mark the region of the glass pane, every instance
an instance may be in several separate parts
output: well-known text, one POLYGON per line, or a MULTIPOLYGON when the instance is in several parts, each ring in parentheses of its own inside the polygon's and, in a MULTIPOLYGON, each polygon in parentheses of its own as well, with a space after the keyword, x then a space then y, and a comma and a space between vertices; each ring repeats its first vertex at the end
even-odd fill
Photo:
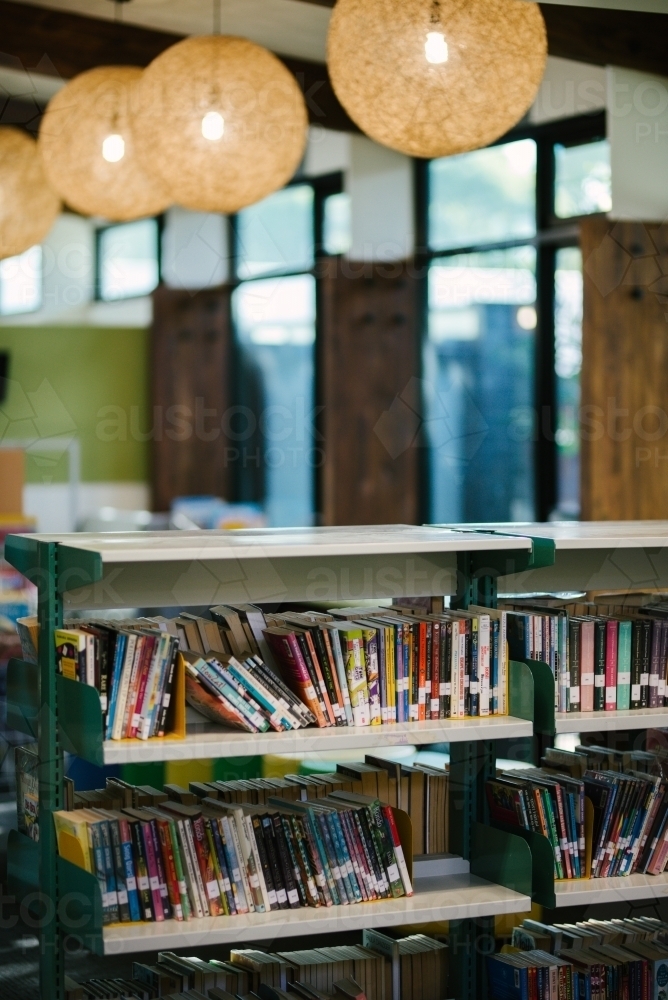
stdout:
POLYGON ((430 198, 428 224, 429 246, 434 250, 471 246, 510 239, 523 239, 535 235, 536 142, 526 139, 432 161, 429 165, 429 184, 430 198))
POLYGON ((296 526, 312 524, 314 507, 314 353, 315 331, 315 281, 311 274, 244 282, 233 293, 232 302, 236 336, 239 345, 241 376, 238 439, 236 461, 241 500, 262 502, 269 526, 296 526))
POLYGON ((248 278, 266 274, 310 269, 314 263, 314 243, 313 190, 310 185, 299 185, 285 188, 255 205, 241 211, 237 216, 237 273, 239 278, 248 278))
POLYGON ((349 194, 342 192, 326 198, 324 202, 323 235, 323 249, 328 254, 344 254, 349 250, 352 242, 351 221, 351 200, 349 194))
POLYGON ((555 213, 558 218, 566 218, 599 212, 607 212, 612 208, 611 193, 610 149, 608 139, 577 146, 565 147, 556 143, 554 148, 555 162, 555 213))
POLYGON ((34 246, 20 255, 4 259, 0 263, 0 314, 9 315, 37 311, 42 306, 42 246, 34 246))
POLYGON ((431 521, 494 521, 534 519, 533 442, 534 347, 536 320, 535 250, 530 246, 512 249, 454 256, 433 264, 429 272, 428 338, 425 353, 425 377, 426 433, 429 450, 429 496, 431 521))
POLYGON ((98 253, 99 297, 103 300, 113 300, 148 295, 157 285, 159 280, 158 265, 158 225, 156 219, 146 219, 140 221, 113 226, 102 230, 99 235, 98 253))
POLYGON ((558 475, 558 516, 578 518, 580 507, 580 491, 579 484, 580 462, 579 410, 580 406, 580 376, 582 360, 582 329, 583 287, 581 251, 577 248, 566 248, 557 251, 555 277, 555 354, 557 411, 556 432, 558 475))

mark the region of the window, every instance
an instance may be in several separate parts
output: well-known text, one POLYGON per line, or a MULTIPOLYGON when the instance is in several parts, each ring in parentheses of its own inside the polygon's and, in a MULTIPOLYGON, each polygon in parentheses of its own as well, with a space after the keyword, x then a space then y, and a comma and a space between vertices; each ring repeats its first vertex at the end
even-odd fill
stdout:
POLYGON ((232 294, 232 315, 236 347, 236 395, 232 434, 236 438, 235 473, 237 500, 261 503, 270 526, 298 526, 315 522, 318 455, 315 424, 316 262, 320 254, 343 252, 349 241, 349 203, 342 191, 340 174, 297 182, 237 214, 233 221, 236 286, 232 294))
POLYGON ((159 223, 157 219, 145 219, 139 221, 106 227, 97 231, 97 266, 96 283, 97 297, 104 302, 147 295, 155 289, 159 281, 160 268, 159 255, 159 223))
POLYGON ((610 208, 610 170, 604 116, 599 114, 525 129, 486 149, 433 161, 419 167, 424 206, 422 219, 427 262, 424 364, 425 414, 424 438, 427 449, 427 515, 430 522, 541 519, 579 516, 579 423, 582 303, 582 261, 573 219, 610 208))
POLYGON ((4 259, 0 263, 0 315, 15 315, 37 311, 42 306, 42 246, 34 246, 20 255, 4 259))

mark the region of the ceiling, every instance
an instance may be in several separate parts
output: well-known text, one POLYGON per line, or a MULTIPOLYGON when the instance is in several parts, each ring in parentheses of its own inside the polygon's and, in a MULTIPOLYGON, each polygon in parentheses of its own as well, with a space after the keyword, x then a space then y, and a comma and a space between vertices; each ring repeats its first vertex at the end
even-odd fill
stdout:
MULTIPOLYGON (((257 42, 278 53, 318 62, 325 62, 327 28, 334 0, 219 0, 221 33, 241 35, 257 42)), ((120 16, 125 23, 181 35, 210 33, 213 29, 213 9, 215 0, 135 0, 117 4, 110 0, 40 0, 35 6, 70 12, 111 21, 120 16)), ((668 14, 668 0, 550 0, 558 5, 567 6, 668 14)), ((30 0, 15 0, 21 4, 30 0)))

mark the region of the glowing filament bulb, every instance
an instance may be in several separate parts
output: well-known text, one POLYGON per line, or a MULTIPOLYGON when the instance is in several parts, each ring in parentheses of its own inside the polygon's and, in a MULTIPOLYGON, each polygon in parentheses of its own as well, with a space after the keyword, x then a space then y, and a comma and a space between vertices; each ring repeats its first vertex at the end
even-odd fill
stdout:
POLYGON ((125 143, 123 137, 118 134, 110 134, 103 140, 102 149, 103 158, 108 162, 113 163, 120 161, 123 157, 125 152, 125 143))
POLYGON ((218 112, 212 111, 205 114, 201 123, 201 129, 203 137, 211 141, 216 141, 222 138, 224 131, 224 119, 218 112))
POLYGON ((425 44, 425 54, 427 61, 431 64, 441 64, 447 62, 448 58, 448 45, 442 32, 431 31, 427 33, 425 44))

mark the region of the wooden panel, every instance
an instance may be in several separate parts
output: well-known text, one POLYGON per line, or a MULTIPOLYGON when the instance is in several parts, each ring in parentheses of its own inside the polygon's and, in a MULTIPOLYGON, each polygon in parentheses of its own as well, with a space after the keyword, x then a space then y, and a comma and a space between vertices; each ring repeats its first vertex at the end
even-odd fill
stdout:
MULTIPOLYGON (((0 0, 0 64, 69 79, 86 70, 99 65, 130 65, 145 66, 163 51, 180 40, 183 36, 115 21, 106 20, 5 0, 0 0)), ((304 94, 310 121, 332 129, 347 131, 358 131, 334 94, 326 67, 322 64, 292 57, 281 56, 282 61, 295 76, 304 94)), ((22 111, 18 123, 32 120, 22 111)), ((15 119, 3 115, 3 122, 15 119)))
POLYGON ((324 465, 322 471, 322 512, 324 524, 415 523, 419 518, 419 497, 417 436, 420 428, 417 280, 408 274, 406 265, 347 265, 349 270, 364 271, 364 277, 343 274, 344 262, 331 259, 322 282, 319 359, 319 381, 321 389, 324 465))
POLYGON ((668 235, 668 226, 592 219, 582 224, 582 245, 584 268, 584 316, 583 323, 581 507, 583 519, 652 519, 668 517, 668 235))
POLYGON ((154 294, 154 317, 151 336, 153 425, 152 454, 152 484, 154 510, 167 510, 173 497, 191 494, 209 494, 229 498, 230 474, 226 464, 225 451, 228 441, 223 432, 221 421, 229 406, 231 341, 229 315, 229 290, 213 289, 194 293, 160 287, 154 294))

